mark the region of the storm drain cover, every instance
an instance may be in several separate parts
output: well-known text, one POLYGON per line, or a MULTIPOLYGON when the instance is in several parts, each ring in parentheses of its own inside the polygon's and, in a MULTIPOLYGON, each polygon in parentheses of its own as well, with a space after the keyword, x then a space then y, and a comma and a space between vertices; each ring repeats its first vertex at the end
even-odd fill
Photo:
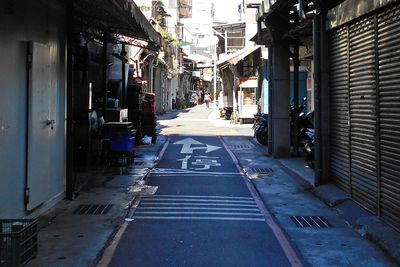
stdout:
POLYGON ((255 173, 262 174, 269 174, 273 173, 273 172, 272 168, 250 168, 245 170, 250 174, 257 174, 255 173))
POLYGON ((254 148, 254 145, 248 144, 244 144, 240 145, 234 145, 229 148, 233 149, 249 149, 254 148))
POLYGON ((111 204, 107 204, 103 205, 79 205, 77 209, 73 212, 73 214, 82 215, 102 215, 107 214, 113 205, 111 204))
POLYGON ((319 216, 289 216, 296 226, 302 228, 332 228, 332 226, 326 219, 326 218, 319 216))

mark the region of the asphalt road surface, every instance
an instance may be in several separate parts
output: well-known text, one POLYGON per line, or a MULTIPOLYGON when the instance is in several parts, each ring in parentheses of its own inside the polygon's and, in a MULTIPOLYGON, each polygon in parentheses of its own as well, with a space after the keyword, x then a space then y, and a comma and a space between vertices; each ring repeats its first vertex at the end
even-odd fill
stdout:
POLYGON ((280 231, 279 227, 268 219, 269 215, 237 168, 234 159, 219 138, 215 136, 183 136, 175 135, 170 138, 164 154, 156 169, 153 170, 149 178, 151 186, 158 186, 155 194, 142 197, 140 203, 131 217, 132 221, 127 226, 116 247, 109 266, 275 266, 302 266, 286 238, 280 231))

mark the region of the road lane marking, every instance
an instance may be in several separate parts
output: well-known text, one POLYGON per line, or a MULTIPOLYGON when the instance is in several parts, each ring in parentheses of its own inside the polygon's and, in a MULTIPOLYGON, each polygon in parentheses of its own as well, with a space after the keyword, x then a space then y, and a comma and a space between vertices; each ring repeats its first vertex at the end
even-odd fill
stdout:
POLYGON ((138 207, 137 210, 202 210, 221 211, 253 211, 258 212, 260 211, 256 208, 233 208, 235 207, 229 208, 220 208, 202 207, 138 207))
POLYGON ((228 206, 247 207, 256 207, 258 206, 254 203, 255 204, 241 204, 231 203, 233 204, 227 203, 168 203, 148 202, 143 202, 139 205, 144 206, 158 205, 161 206, 216 206, 214 207, 221 206, 228 206))
MULTIPOLYGON (((191 173, 186 176, 185 174, 184 178, 187 179, 195 177, 213 177, 226 178, 231 177, 240 179, 241 178, 237 176, 238 174, 223 175, 219 174, 212 174, 197 172, 193 173, 191 173)), ((173 173, 167 173, 165 174, 159 173, 157 174, 153 174, 154 177, 177 177, 182 176, 181 174, 173 173)))
POLYGON ((252 200, 253 202, 253 198, 249 197, 241 197, 223 196, 218 196, 200 195, 155 195, 151 196, 145 196, 142 198, 155 198, 153 197, 160 198, 181 198, 179 197, 186 198, 207 198, 224 199, 235 199, 252 200))
POLYGON ((216 150, 220 149, 222 148, 218 146, 208 145, 210 144, 205 144, 205 147, 203 146, 192 147, 192 145, 204 145, 204 143, 202 143, 192 138, 186 138, 175 142, 174 145, 182 145, 182 148, 180 152, 182 154, 192 154, 194 150, 201 150, 205 149, 205 153, 209 153, 216 150))
POLYGON ((235 221, 253 221, 264 222, 265 224, 265 219, 263 218, 256 218, 228 217, 196 217, 192 216, 190 217, 170 216, 133 216, 132 219, 137 220, 206 220, 235 221))
POLYGON ((185 202, 205 202, 209 203, 211 202, 222 203, 249 204, 253 204, 254 202, 255 201, 245 200, 231 200, 219 199, 221 200, 213 199, 195 199, 175 198, 168 198, 170 199, 163 198, 159 198, 153 197, 155 198, 147 198, 142 200, 148 202, 166 201, 185 202))
POLYGON ((188 155, 184 158, 182 159, 177 159, 177 161, 182 161, 181 169, 188 169, 188 160, 192 157, 188 155))
POLYGON ((224 215, 243 216, 253 216, 258 217, 263 215, 259 213, 241 212, 206 212, 198 211, 200 212, 192 211, 145 211, 139 210, 134 213, 136 214, 146 214, 165 215, 220 215, 220 216, 224 215))
POLYGON ((189 175, 196 174, 206 175, 223 176, 238 176, 241 174, 237 172, 221 172, 197 171, 193 170, 173 169, 165 169, 161 168, 159 169, 155 169, 151 171, 151 173, 152 175, 161 176, 165 174, 167 175, 176 174, 191 174, 189 175))
POLYGON ((155 195, 151 196, 142 197, 140 204, 131 218, 133 219, 168 220, 211 220, 262 221, 266 222, 262 213, 261 213, 253 199, 249 197, 215 196, 180 195, 155 195))

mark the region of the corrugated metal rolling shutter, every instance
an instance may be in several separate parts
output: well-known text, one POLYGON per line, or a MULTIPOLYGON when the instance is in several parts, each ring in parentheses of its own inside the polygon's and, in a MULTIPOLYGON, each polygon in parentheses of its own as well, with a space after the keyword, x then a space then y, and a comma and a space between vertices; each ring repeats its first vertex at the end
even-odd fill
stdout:
POLYGON ((331 177, 336 184, 350 194, 349 164, 350 160, 349 154, 349 130, 348 75, 348 31, 346 27, 330 32, 329 41, 330 83, 330 104, 331 108, 330 115, 330 134, 330 161, 331 159, 330 173, 331 177))
POLYGON ((377 210, 377 165, 376 122, 377 118, 376 113, 376 105, 377 101, 376 94, 377 87, 376 83, 375 64, 375 21, 373 16, 369 16, 349 26, 349 72, 350 76, 349 81, 350 105, 350 152, 351 192, 352 198, 367 209, 375 214, 377 210))
POLYGON ((378 43, 379 65, 379 83, 380 89, 379 93, 380 131, 380 145, 381 183, 380 206, 381 216, 400 230, 400 8, 398 4, 397 6, 378 15, 378 43))

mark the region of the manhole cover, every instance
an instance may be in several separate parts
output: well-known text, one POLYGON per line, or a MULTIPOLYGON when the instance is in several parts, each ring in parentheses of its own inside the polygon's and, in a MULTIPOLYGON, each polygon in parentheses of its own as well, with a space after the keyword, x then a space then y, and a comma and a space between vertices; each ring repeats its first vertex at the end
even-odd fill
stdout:
POLYGON ((332 226, 326 219, 326 218, 319 216, 289 216, 296 226, 302 228, 332 228, 332 226))
POLYGON ((111 204, 99 205, 95 205, 91 204, 93 205, 79 205, 77 209, 73 212, 73 214, 80 215, 102 215, 107 214, 113 205, 111 204))

